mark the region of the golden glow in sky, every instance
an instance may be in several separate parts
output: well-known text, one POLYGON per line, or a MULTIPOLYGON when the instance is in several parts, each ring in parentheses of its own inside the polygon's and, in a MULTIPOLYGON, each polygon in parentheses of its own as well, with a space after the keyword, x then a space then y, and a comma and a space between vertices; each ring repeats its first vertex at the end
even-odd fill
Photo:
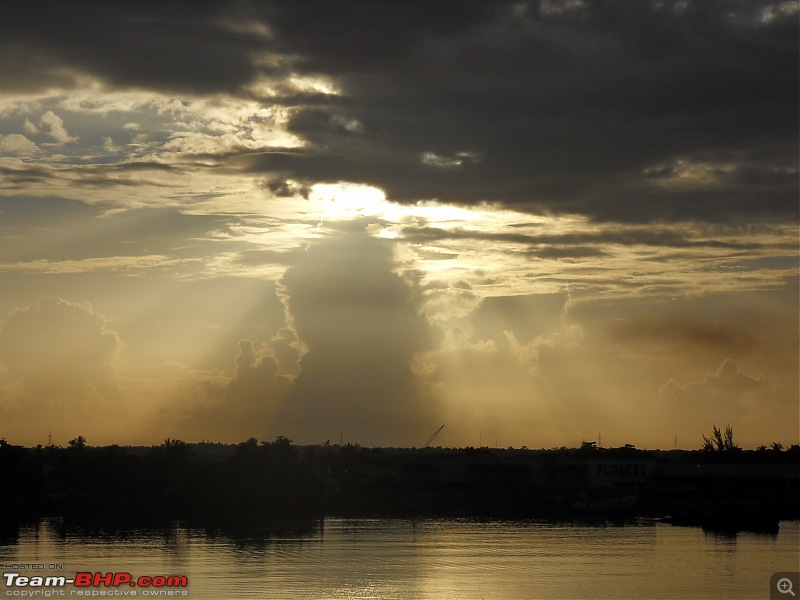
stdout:
POLYGON ((658 2, 638 4, 632 22, 659 23, 658 36, 601 27, 582 3, 498 4, 484 13, 465 12, 459 25, 424 26, 397 7, 415 36, 321 35, 326 24, 278 8, 247 13, 199 6, 178 37, 162 37, 175 23, 157 6, 126 6, 99 16, 88 38, 123 25, 137 30, 101 55, 80 51, 83 36, 55 34, 85 28, 69 8, 58 8, 50 37, 26 21, 7 26, 0 47, 27 58, 0 70, 0 434, 20 445, 85 436, 90 444, 155 443, 165 439, 238 441, 287 435, 301 444, 339 438, 365 445, 419 445, 443 421, 442 445, 573 446, 602 434, 605 445, 700 447, 702 433, 731 422, 743 446, 798 443, 798 248, 796 139, 796 96, 785 82, 797 78, 785 49, 792 48, 789 4, 708 14, 692 23, 726 22, 688 43, 683 13, 658 2), (664 89, 694 92, 665 104, 664 89), (672 34, 669 51, 645 47, 672 34), (698 73, 725 73, 728 88, 698 73), (127 46, 134 39, 147 40, 154 53, 127 46), (736 54, 744 38, 750 50, 745 60, 736 54))

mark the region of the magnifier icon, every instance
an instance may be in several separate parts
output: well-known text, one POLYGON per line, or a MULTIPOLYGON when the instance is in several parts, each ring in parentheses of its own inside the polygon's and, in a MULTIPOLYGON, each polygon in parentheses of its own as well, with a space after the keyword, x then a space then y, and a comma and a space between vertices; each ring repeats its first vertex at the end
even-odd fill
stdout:
POLYGON ((793 597, 797 596, 793 591, 792 586, 793 588, 792 582, 789 578, 785 578, 785 577, 778 580, 776 586, 779 593, 784 594, 789 594, 793 597))

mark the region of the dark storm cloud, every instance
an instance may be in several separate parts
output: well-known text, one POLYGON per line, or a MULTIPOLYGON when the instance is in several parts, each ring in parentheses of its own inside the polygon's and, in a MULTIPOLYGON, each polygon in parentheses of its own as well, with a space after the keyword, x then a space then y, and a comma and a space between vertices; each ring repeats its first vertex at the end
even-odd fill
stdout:
POLYGON ((257 71, 250 54, 262 44, 262 37, 245 27, 247 16, 242 2, 186 1, 182 0, 154 1, 117 0, 109 2, 81 1, 66 3, 45 1, 3 4, 0 8, 0 50, 5 57, 0 63, 0 80, 5 88, 28 90, 46 88, 54 82, 63 83, 71 80, 71 70, 77 69, 100 77, 113 85, 190 92, 234 91, 253 77, 257 71))
POLYGON ((791 14, 765 22, 760 20, 769 3, 657 3, 637 2, 589 3, 576 8, 495 3, 481 11, 461 13, 460 5, 428 15, 425 10, 347 3, 310 15, 298 10, 279 14, 274 22, 279 39, 295 40, 302 56, 295 69, 335 76, 350 104, 338 107, 315 107, 297 112, 289 128, 312 144, 298 153, 254 156, 251 169, 275 170, 297 179, 351 180, 378 185, 397 201, 433 197, 452 202, 503 201, 523 208, 582 212, 597 217, 631 220, 698 218, 711 220, 746 215, 796 214, 797 30, 791 14), (700 165, 714 181, 695 181, 681 187, 655 185, 653 174, 666 165, 700 165), (337 125, 343 120, 361 125, 348 131, 337 125))
POLYGON ((257 153, 234 160, 231 166, 275 180, 290 179, 299 185, 346 180, 378 186, 398 202, 432 198, 455 203, 500 202, 531 211, 578 212, 598 218, 628 221, 797 217, 798 34, 796 12, 770 0, 697 2, 622 0, 615 2, 467 2, 451 0, 414 3, 294 1, 136 2, 114 0, 102 3, 13 2, 0 8, 0 49, 5 57, 0 75, 4 88, 45 88, 64 80, 73 71, 93 73, 111 85, 200 93, 221 92, 259 94, 246 88, 260 73, 270 75, 276 96, 264 95, 263 103, 294 103, 288 128, 307 143, 291 152, 257 153), (294 90, 286 83, 288 75, 323 76, 337 84, 340 96, 294 90))

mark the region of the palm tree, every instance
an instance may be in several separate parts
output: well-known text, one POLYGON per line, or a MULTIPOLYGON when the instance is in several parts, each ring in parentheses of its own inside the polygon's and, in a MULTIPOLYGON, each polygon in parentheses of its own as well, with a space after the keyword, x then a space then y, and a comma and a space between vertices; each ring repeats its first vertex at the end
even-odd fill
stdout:
POLYGON ((703 433, 703 450, 707 451, 728 452, 741 449, 733 440, 733 432, 732 425, 727 424, 724 434, 718 427, 713 426, 712 437, 706 437, 703 433))

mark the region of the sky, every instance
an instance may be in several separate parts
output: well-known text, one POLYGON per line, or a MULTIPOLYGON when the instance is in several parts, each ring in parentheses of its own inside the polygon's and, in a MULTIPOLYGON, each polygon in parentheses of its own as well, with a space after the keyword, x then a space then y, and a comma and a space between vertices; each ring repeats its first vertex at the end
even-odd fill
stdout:
POLYGON ((56 2, 0 3, 0 436, 17 445, 61 444, 82 434, 90 445, 160 444, 165 438, 230 442, 286 436, 300 444, 355 443, 365 446, 420 446, 444 423, 435 445, 550 448, 596 441, 609 447, 630 443, 642 448, 699 448, 714 426, 731 425, 742 447, 800 442, 798 123, 798 2, 769 0, 565 0, 384 2, 369 0, 123 0, 56 2))

